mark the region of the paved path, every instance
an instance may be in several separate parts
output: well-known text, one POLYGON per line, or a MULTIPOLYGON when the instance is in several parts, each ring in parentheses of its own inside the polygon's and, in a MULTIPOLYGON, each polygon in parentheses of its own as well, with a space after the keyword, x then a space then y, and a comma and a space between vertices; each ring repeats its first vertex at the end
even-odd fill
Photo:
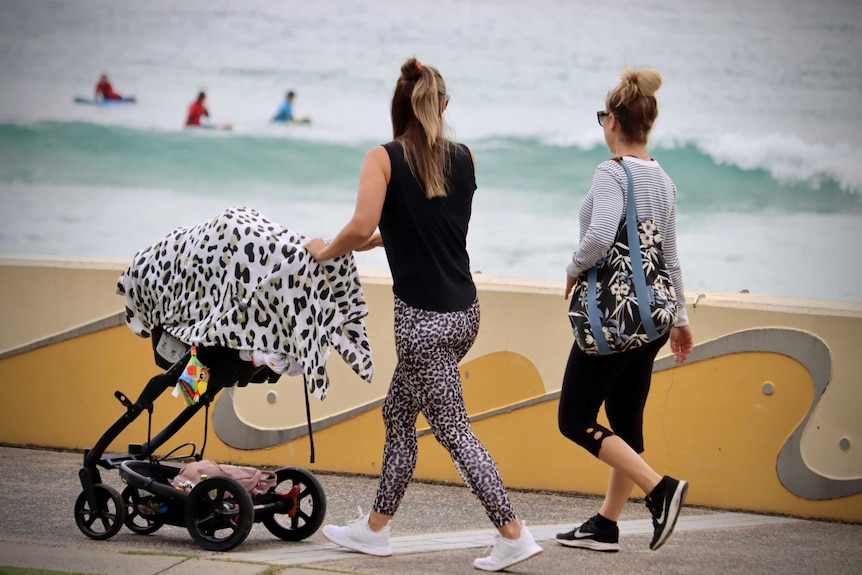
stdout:
MULTIPOLYGON (((390 539, 394 554, 400 555, 487 547, 493 535, 493 529, 483 529, 446 533, 432 533, 404 536, 394 536, 390 539)), ((281 565, 311 564, 344 559, 345 552, 330 544, 317 545, 285 546, 277 550, 255 551, 233 551, 231 559, 281 565)), ((778 525, 799 520, 789 518, 733 513, 689 516, 680 518, 674 534, 685 531, 778 525)), ((544 546, 556 546, 553 540, 556 533, 571 530, 572 524, 530 526, 531 534, 544 546)), ((629 535, 652 535, 653 528, 650 520, 632 520, 619 523, 621 537, 629 535)))
MULTIPOLYGON (((326 575, 339 573, 396 575, 455 575, 474 572, 472 559, 483 554, 494 533, 476 499, 462 486, 413 483, 392 526, 393 557, 377 558, 341 550, 327 541, 319 532, 300 543, 283 543, 257 523, 248 539, 230 553, 215 553, 198 548, 184 528, 167 526, 150 536, 138 536, 125 529, 108 541, 92 541, 78 531, 71 511, 81 488, 76 475, 82 460, 81 454, 0 447, 0 574, 3 566, 36 567, 68 572, 131 575, 178 575, 228 572, 232 575, 326 575)), ((648 549, 652 526, 642 502, 632 500, 621 519, 621 552, 609 554, 566 548, 555 543, 552 536, 593 514, 599 499, 565 494, 512 491, 514 505, 546 552, 511 569, 512 573, 551 575, 579 573, 602 575, 651 573, 708 575, 794 573, 840 575, 862 574, 862 526, 690 507, 686 508, 670 541, 656 553, 648 549)), ((366 506, 372 501, 376 482, 373 478, 317 474, 328 498, 328 522, 343 523, 356 517, 358 505, 366 506)), ((123 487, 115 473, 104 472, 106 482, 123 487)))

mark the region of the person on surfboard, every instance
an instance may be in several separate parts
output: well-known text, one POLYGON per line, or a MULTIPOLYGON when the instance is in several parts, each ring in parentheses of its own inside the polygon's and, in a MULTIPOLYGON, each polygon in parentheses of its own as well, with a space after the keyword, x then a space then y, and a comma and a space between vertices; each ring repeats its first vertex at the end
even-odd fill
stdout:
POLYGON ((307 116, 296 117, 293 113, 293 108, 292 108, 296 95, 294 91, 288 91, 285 98, 280 105, 271 121, 275 122, 297 124, 305 124, 310 123, 311 119, 307 116))
POLYGON ((209 113, 204 104, 206 97, 205 92, 200 91, 195 101, 191 103, 188 109, 187 118, 185 124, 187 126, 201 126, 201 117, 209 117, 209 113))
POLYGON ((209 113, 204 103, 206 99, 206 95, 204 91, 200 91, 195 101, 191 103, 188 109, 185 127, 197 127, 224 130, 228 130, 232 129, 232 124, 227 123, 223 124, 219 124, 203 123, 201 119, 204 117, 209 118, 209 113))
POLYGON ((115 92, 106 74, 102 74, 99 79, 95 87, 95 100, 123 100, 124 98, 119 93, 115 92))

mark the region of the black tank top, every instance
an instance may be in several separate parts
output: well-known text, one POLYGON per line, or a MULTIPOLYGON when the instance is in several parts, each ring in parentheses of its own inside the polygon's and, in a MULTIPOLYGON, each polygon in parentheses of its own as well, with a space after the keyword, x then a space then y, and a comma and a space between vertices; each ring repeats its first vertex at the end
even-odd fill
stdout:
POLYGON ((394 294, 411 307, 440 312, 462 311, 468 309, 476 299, 476 291, 470 271, 466 240, 476 182, 472 158, 467 147, 461 144, 450 143, 451 164, 446 197, 427 199, 423 187, 408 167, 401 144, 394 141, 384 145, 391 161, 391 176, 384 203, 379 227, 392 276, 394 294))

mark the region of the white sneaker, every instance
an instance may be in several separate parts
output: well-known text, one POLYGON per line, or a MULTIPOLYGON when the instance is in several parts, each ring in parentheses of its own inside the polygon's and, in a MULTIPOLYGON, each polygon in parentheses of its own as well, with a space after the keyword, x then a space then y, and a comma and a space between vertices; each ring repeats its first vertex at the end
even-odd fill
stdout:
POLYGON ((520 537, 516 540, 510 540, 496 532, 492 551, 488 556, 475 559, 473 564, 476 569, 487 571, 501 571, 543 552, 542 548, 537 544, 522 520, 520 537))
POLYGON ((368 523, 369 517, 368 513, 363 514, 362 509, 359 508, 360 517, 346 526, 325 525, 322 529, 323 535, 332 542, 348 549, 371 555, 383 557, 393 555, 389 539, 389 525, 376 532, 371 529, 368 523))

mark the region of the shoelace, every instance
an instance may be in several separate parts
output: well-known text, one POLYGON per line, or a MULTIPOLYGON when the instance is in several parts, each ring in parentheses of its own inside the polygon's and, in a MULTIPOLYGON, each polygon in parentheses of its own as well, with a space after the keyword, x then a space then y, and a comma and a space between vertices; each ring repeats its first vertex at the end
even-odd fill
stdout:
POLYGON ((361 506, 357 506, 359 516, 349 524, 364 524, 368 526, 369 530, 376 535, 381 535, 381 533, 385 531, 386 526, 380 531, 375 531, 370 528, 369 518, 367 513, 363 512, 361 506))
POLYGON ((355 520, 350 523, 354 523, 353 524, 362 522, 366 515, 363 511, 360 505, 357 507, 359 515, 355 520))
POLYGON ((657 518, 661 511, 661 503, 653 501, 649 498, 645 498, 645 504, 651 515, 653 525, 658 526, 657 518))
POLYGON ((493 551, 496 547, 499 540, 502 536, 498 533, 495 533, 492 542, 487 546, 483 552, 483 557, 490 557, 493 555, 493 551))

